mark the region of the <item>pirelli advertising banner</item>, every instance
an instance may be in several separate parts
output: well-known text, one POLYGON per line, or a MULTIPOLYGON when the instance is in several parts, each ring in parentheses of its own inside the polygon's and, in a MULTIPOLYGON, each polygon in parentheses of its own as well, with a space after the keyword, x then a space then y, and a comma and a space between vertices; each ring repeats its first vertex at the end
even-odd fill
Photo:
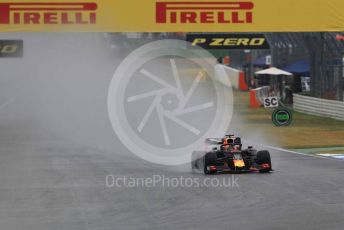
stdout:
POLYGON ((88 1, 72 0, 51 0, 40 1, 36 0, 9 0, 0 2, 0 31, 69 31, 120 32, 228 32, 273 32, 344 31, 344 0, 243 0, 239 1, 227 0, 144 0, 93 0, 88 1))

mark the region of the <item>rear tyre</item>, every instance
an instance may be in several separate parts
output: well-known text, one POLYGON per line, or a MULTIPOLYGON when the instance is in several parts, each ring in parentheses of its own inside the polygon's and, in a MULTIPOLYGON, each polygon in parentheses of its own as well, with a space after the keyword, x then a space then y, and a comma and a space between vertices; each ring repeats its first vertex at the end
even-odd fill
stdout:
POLYGON ((197 171, 195 167, 196 162, 192 161, 191 162, 191 169, 192 173, 196 173, 197 171))
POLYGON ((203 155, 204 157, 205 153, 206 152, 196 151, 192 153, 191 160, 191 167, 192 173, 196 173, 200 171, 200 160, 201 162, 203 155))
POLYGON ((259 172, 262 173, 267 173, 271 171, 272 169, 270 153, 267 151, 259 151, 257 154, 257 164, 260 165, 265 164, 269 164, 270 167, 266 169, 260 169, 259 172))
POLYGON ((204 157, 204 174, 208 175, 211 174, 215 174, 216 172, 217 171, 212 171, 208 170, 208 167, 211 166, 217 166, 217 154, 214 152, 211 152, 207 153, 204 157))

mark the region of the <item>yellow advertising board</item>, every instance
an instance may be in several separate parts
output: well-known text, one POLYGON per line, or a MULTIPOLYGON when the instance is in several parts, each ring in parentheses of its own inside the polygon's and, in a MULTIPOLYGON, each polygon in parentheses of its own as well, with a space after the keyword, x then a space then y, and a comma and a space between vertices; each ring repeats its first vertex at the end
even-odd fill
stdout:
POLYGON ((47 0, 43 1, 35 0, 13 0, 0 2, 0 31, 74 31, 115 32, 245 32, 275 32, 344 31, 344 0, 241 0, 237 1, 229 0, 139 0, 92 0, 88 1, 72 0, 47 0))

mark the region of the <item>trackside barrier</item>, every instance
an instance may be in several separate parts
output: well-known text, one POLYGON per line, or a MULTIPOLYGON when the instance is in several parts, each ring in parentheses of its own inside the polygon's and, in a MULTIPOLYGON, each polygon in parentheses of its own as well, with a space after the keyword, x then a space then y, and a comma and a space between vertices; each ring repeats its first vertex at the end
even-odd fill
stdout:
POLYGON ((218 64, 214 66, 215 74, 214 76, 216 81, 222 84, 227 87, 233 87, 233 83, 230 79, 226 71, 225 70, 224 65, 218 64), (225 74, 228 77, 224 77, 225 74))
POLYGON ((294 110, 300 112, 312 115, 324 117, 327 117, 339 120, 344 120, 344 102, 331 100, 322 99, 294 94, 293 93, 294 103, 294 110))
POLYGON ((228 81, 230 81, 232 87, 239 90, 246 91, 248 90, 248 87, 245 80, 245 76, 244 72, 227 66, 218 64, 217 67, 222 67, 225 71, 227 73, 228 79, 217 79, 217 80, 226 85, 228 85, 228 81))
POLYGON ((250 92, 250 107, 253 108, 257 108, 261 107, 264 103, 264 98, 269 96, 270 87, 269 86, 259 87, 261 88, 251 89, 250 92))

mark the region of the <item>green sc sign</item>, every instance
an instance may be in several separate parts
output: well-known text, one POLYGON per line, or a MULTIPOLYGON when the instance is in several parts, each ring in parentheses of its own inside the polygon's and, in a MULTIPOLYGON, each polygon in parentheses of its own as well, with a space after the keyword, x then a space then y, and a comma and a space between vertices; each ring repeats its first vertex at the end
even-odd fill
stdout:
POLYGON ((281 109, 277 109, 273 112, 272 117, 272 122, 277 126, 287 126, 291 124, 292 120, 292 112, 287 109, 283 108, 281 109))

